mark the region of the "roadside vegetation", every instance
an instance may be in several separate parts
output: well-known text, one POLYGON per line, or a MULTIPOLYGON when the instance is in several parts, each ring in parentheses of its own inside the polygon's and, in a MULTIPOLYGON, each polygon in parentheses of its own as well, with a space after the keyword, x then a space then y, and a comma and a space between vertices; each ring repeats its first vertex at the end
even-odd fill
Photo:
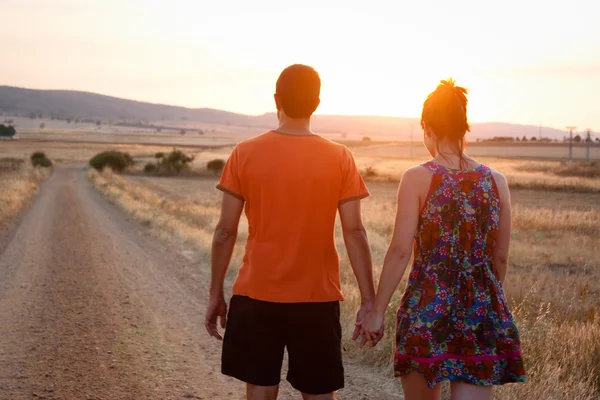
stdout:
POLYGON ((26 206, 37 192, 40 183, 50 175, 51 170, 47 168, 35 168, 27 164, 23 159, 11 158, 0 158, 0 197, 0 223, 17 214, 22 208, 26 206))
POLYGON ((185 154, 182 150, 174 149, 170 153, 158 152, 154 155, 155 162, 147 163, 144 168, 144 172, 148 174, 169 175, 177 175, 190 170, 190 164, 194 161, 195 157, 192 155, 185 154))
POLYGON ((99 171, 103 171, 105 168, 110 168, 112 171, 120 173, 124 172, 126 169, 134 165, 134 161, 132 157, 129 153, 117 151, 107 151, 99 153, 92 158, 89 163, 90 166, 99 171))
POLYGON ((44 152, 37 151, 32 154, 30 158, 31 163, 33 167, 49 168, 53 166, 53 162, 48 158, 44 152))

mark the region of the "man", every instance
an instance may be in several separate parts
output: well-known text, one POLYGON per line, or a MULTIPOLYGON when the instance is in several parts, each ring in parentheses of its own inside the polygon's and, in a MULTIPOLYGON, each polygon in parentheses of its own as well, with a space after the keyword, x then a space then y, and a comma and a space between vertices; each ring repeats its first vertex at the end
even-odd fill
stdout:
POLYGON ((339 303, 343 298, 340 288, 339 262, 334 239, 334 223, 339 209, 345 242, 362 298, 362 305, 358 313, 354 340, 358 337, 362 320, 371 307, 374 294, 370 250, 360 211, 360 200, 370 195, 348 149, 313 133, 310 128, 310 119, 320 102, 320 77, 313 68, 303 65, 292 65, 284 70, 277 81, 275 97, 279 121, 277 129, 240 143, 235 148, 225 166, 218 188, 224 192, 221 214, 213 240, 210 300, 206 317, 206 328, 210 335, 221 340, 217 327, 217 319, 225 330, 222 358, 222 373, 247 382, 247 398, 251 400, 270 400, 277 399, 284 351, 287 347, 289 359, 288 381, 307 400, 331 400, 344 384, 339 303), (250 225, 245 256, 234 285, 229 314, 224 296, 224 280, 237 237, 238 223, 244 207, 250 225))

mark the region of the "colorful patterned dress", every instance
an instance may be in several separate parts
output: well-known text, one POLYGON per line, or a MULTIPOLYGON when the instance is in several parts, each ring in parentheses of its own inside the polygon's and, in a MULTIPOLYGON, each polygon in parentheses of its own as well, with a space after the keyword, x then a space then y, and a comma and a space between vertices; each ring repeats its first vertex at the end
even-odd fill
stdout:
POLYGON ((415 254, 414 262, 398 313, 395 361, 395 376, 403 376, 415 371, 423 375, 431 388, 442 380, 460 381, 478 385, 498 385, 511 382, 526 382, 526 377, 521 355, 518 331, 505 299, 502 287, 493 267, 492 253, 499 230, 500 198, 490 169, 482 164, 478 169, 467 171, 454 171, 434 162, 422 164, 434 174, 427 199, 421 211, 414 248, 415 254))

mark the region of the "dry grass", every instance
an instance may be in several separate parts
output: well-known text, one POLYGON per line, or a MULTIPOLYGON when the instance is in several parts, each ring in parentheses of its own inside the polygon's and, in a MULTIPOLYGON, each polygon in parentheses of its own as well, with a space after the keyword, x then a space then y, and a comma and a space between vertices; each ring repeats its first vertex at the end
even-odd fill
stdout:
MULTIPOLYGON (((511 189, 535 190, 550 192, 585 193, 600 194, 600 179, 597 179, 600 169, 595 163, 566 163, 555 161, 538 162, 492 158, 480 158, 479 161, 505 174, 511 189)), ((403 172, 417 163, 428 161, 426 157, 413 160, 399 160, 391 158, 379 158, 360 154, 356 159, 358 165, 364 178, 371 181, 388 182, 398 182, 403 172)))
MULTIPOLYGON (((88 176, 98 189, 107 196, 109 200, 117 205, 143 224, 157 228, 156 231, 164 236, 198 248, 199 252, 202 256, 200 261, 208 263, 211 247, 213 230, 219 217, 218 199, 214 196, 213 200, 200 198, 196 201, 190 201, 189 199, 173 200, 166 198, 157 191, 145 187, 114 173, 108 169, 101 173, 92 169, 88 169, 88 176)), ((239 245, 233 255, 232 265, 240 265, 242 257, 242 249, 239 245)), ((238 242, 243 242, 247 236, 247 225, 244 220, 241 225, 238 242)), ((230 275, 235 274, 236 270, 232 269, 230 275)), ((166 178, 154 178, 159 180, 166 178)))
MULTIPOLYGON (((524 385, 507 385, 496 389, 497 397, 504 399, 591 399, 600 396, 600 254, 600 198, 594 194, 575 194, 518 190, 513 192, 514 214, 513 243, 511 249, 511 267, 504 289, 520 328, 530 382, 524 385)), ((215 181, 210 179, 126 177, 90 171, 90 177, 110 199, 142 222, 156 227, 167 236, 173 236, 196 247, 207 264, 212 231, 219 214, 220 195, 214 188, 215 181)), ((396 185, 370 182, 372 197, 364 201, 363 213, 371 244, 377 277, 390 239, 395 211, 396 185)), ((363 351, 347 339, 344 344, 346 355, 391 375, 391 358, 394 345, 395 315, 402 292, 406 283, 404 279, 387 312, 386 339, 375 348, 363 351)), ((346 300, 342 305, 342 318, 345 339, 350 336, 360 299, 343 244, 339 223, 336 229, 336 238, 341 257, 341 277, 346 300)), ((237 245, 229 275, 230 281, 241 261, 242 247, 237 245)), ((247 226, 245 220, 240 230, 240 244, 245 240, 247 226)))
MULTIPOLYGON (((552 193, 540 193, 537 207, 530 202, 518 203, 523 196, 517 191, 514 195, 514 226, 511 259, 512 266, 504 289, 520 328, 530 382, 525 385, 507 385, 496 389, 497 397, 504 399, 591 399, 600 397, 600 254, 597 250, 600 245, 600 197, 584 206, 570 207, 556 202, 552 193)), ((393 185, 378 184, 373 191, 374 196, 364 202, 364 215, 378 276, 392 231, 395 190, 393 185)), ((381 365, 389 370, 394 343, 395 327, 393 323, 401 294, 406 284, 405 279, 393 299, 387 315, 386 339, 375 348, 365 352, 359 350, 354 343, 345 343, 351 356, 361 359, 370 365, 381 365)), ((342 307, 345 338, 353 328, 353 320, 359 301, 355 282, 337 229, 338 245, 342 258, 342 278, 346 300, 342 307)))
POLYGON ((32 168, 28 164, 12 159, 0 159, 0 195, 0 223, 15 215, 27 204, 37 191, 39 185, 50 173, 49 169, 32 168))
POLYGON ((526 163, 521 166, 520 169, 531 172, 539 172, 564 177, 596 178, 600 178, 600 164, 596 162, 574 162, 570 163, 566 162, 562 162, 558 163, 526 163))

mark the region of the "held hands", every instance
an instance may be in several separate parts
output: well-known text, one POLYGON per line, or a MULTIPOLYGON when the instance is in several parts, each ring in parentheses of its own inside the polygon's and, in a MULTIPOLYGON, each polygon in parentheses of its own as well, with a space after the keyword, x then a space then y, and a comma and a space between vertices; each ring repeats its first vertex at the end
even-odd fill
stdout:
POLYGON ((372 309, 365 318, 363 322, 360 335, 363 341, 361 348, 367 340, 370 343, 372 347, 376 346, 383 337, 384 335, 384 313, 379 313, 372 309))
POLYGON ((223 296, 218 296, 210 299, 205 318, 205 327, 209 335, 219 340, 223 340, 223 338, 219 332, 217 326, 217 319, 220 319, 220 324, 222 329, 225 329, 226 325, 227 315, 227 304, 223 296))
POLYGON ((376 345, 383 337, 383 314, 381 318, 377 318, 372 301, 368 301, 363 303, 357 314, 355 328, 352 339, 356 340, 361 337, 360 347, 363 348, 366 343, 370 342, 372 347, 376 345), (377 328, 376 324, 379 324, 377 328), (376 321, 372 320, 376 319, 376 321))

